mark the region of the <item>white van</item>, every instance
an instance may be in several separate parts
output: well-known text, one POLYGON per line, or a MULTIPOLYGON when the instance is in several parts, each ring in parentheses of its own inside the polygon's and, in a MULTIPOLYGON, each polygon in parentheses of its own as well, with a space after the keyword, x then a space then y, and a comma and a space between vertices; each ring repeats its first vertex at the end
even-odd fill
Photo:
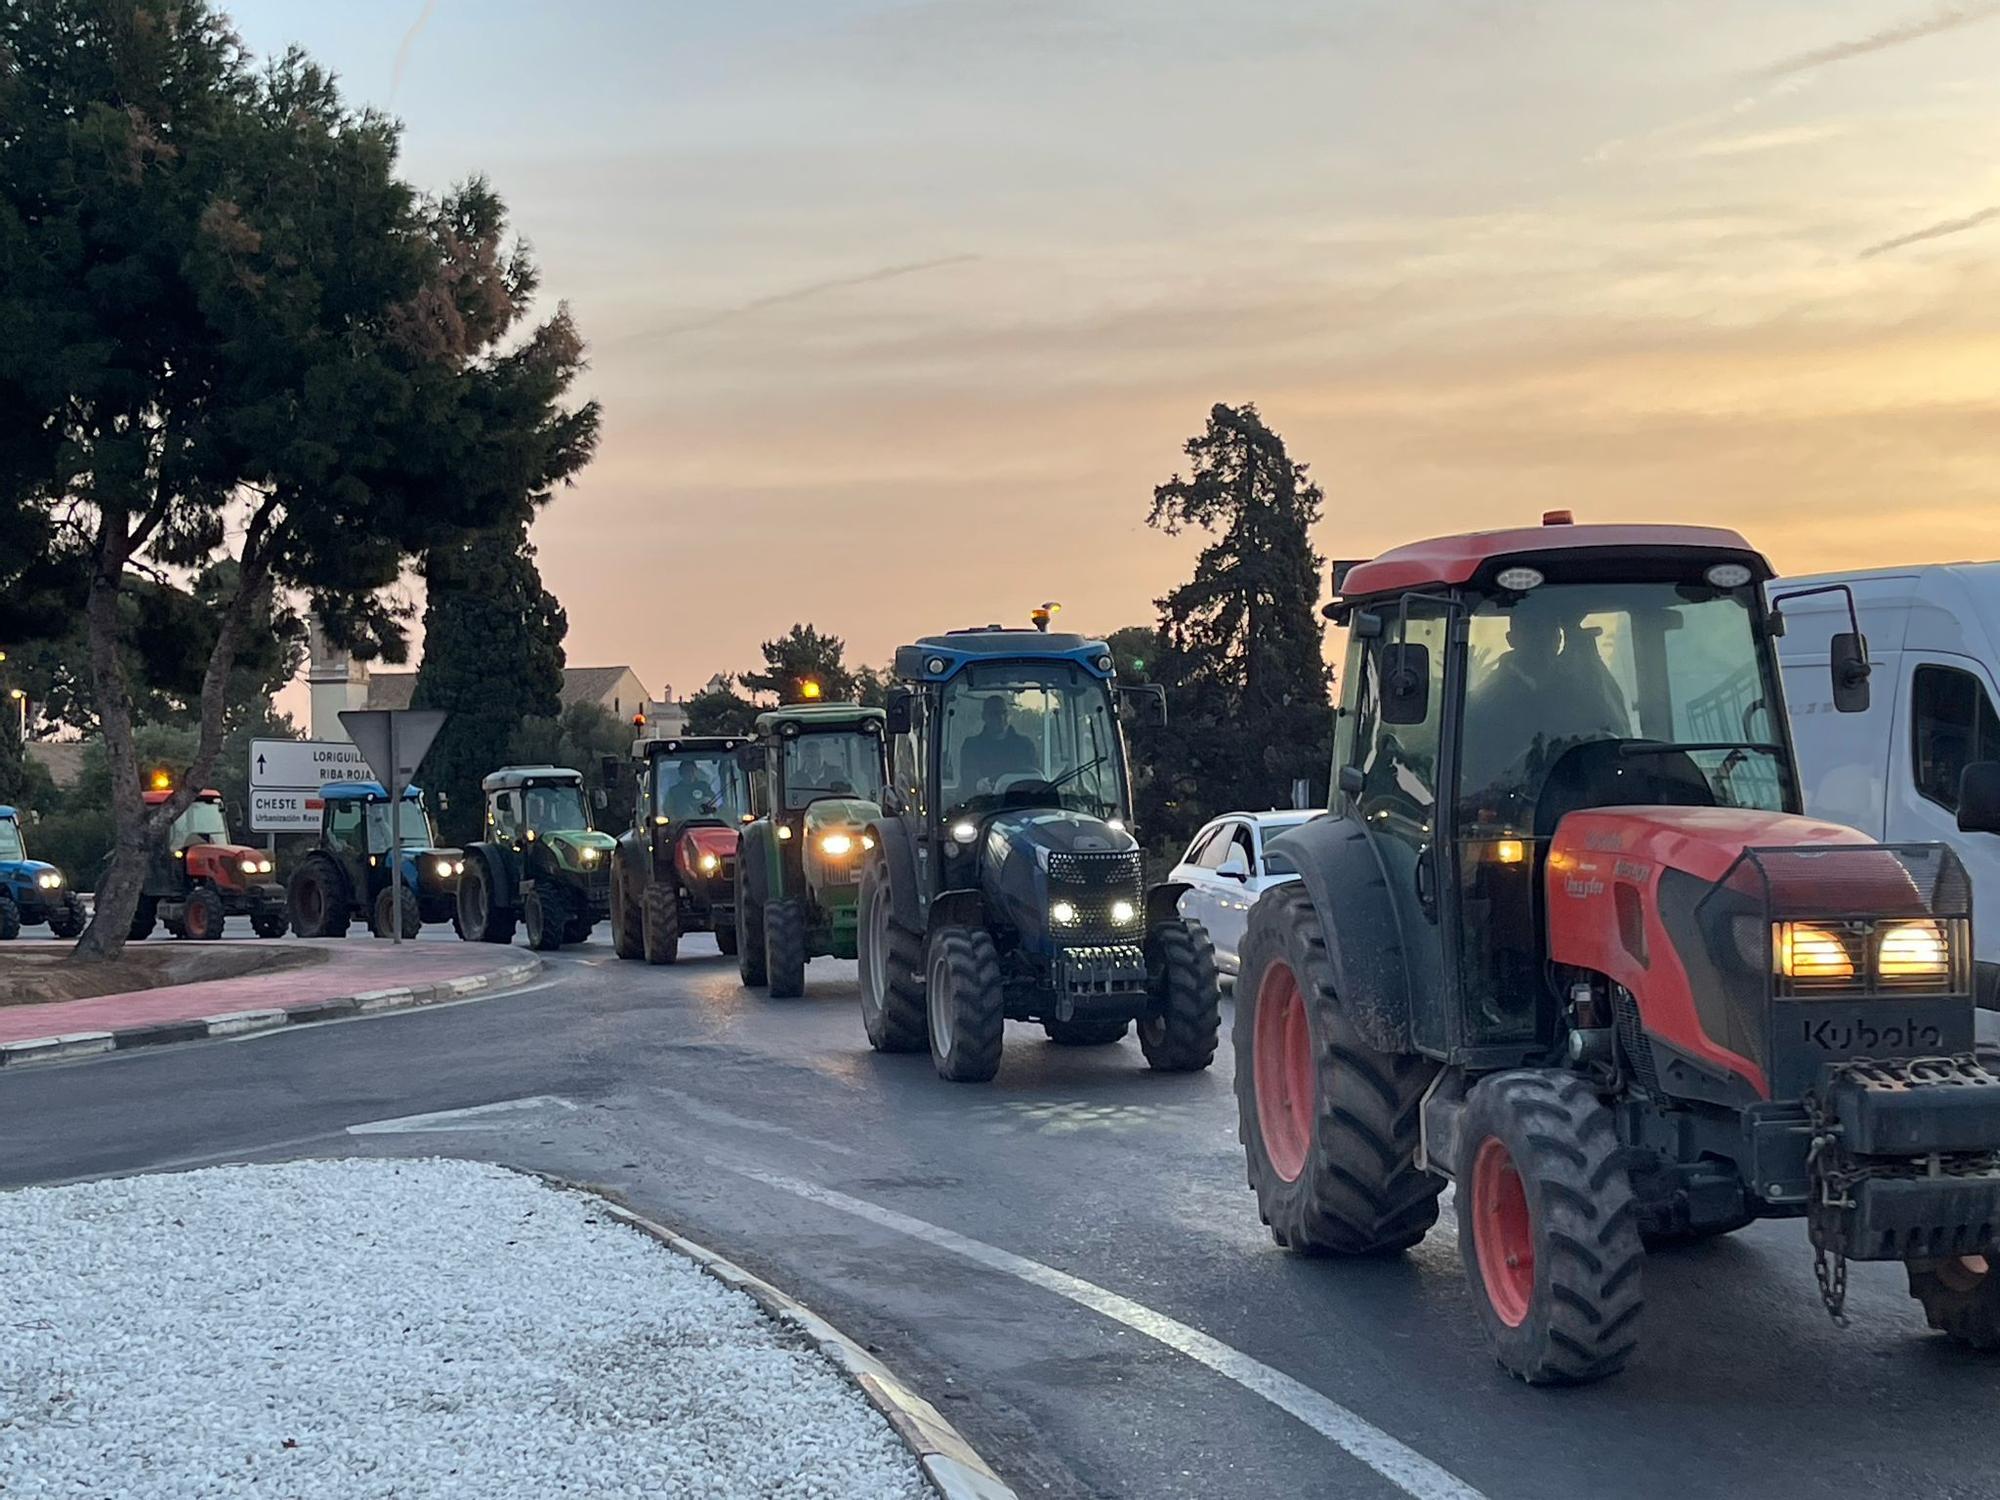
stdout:
POLYGON ((1953 846, 1972 878, 1979 1004, 2000 1009, 2000 835, 1960 831, 1958 817, 1961 775, 1968 764, 2000 759, 2000 562, 1927 565, 1781 579, 1768 585, 1774 602, 1799 589, 1845 584, 1852 593, 1871 662, 1869 708, 1860 714, 1835 712, 1828 665, 1831 635, 1849 629, 1847 595, 1835 591, 1781 604, 1786 629, 1778 644, 1807 812, 1890 842, 1943 842, 1953 846))

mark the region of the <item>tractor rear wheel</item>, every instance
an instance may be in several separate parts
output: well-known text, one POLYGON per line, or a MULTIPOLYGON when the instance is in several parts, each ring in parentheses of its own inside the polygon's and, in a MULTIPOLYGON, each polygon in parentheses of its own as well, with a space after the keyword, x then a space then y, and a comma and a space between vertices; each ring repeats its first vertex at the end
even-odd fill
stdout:
POLYGON ((865 867, 859 893, 858 967, 864 1028, 873 1049, 891 1054, 923 1051, 927 1044, 928 1020, 923 976, 922 939, 895 921, 887 860, 879 855, 865 867))
POLYGON ((1211 1065, 1218 1044, 1220 1024, 1220 990, 1212 943, 1199 924, 1174 919, 1160 925, 1149 935, 1146 946, 1148 981, 1153 1013, 1139 1021, 1139 1040, 1148 1063, 1154 1070, 1174 1072, 1198 1071, 1211 1065))
POLYGON ((497 895, 500 885, 487 853, 476 850, 465 862, 456 890, 457 928, 461 937, 474 941, 501 944, 510 943, 514 935, 517 917, 515 909, 500 904, 497 895))
POLYGON ((1107 1045, 1122 1041, 1131 1024, 1126 1021, 1084 1021, 1080 1020, 1060 1021, 1050 1020, 1043 1023, 1045 1032, 1052 1043, 1061 1046, 1084 1047, 1107 1045))
MULTIPOLYGON (((142 941, 151 935, 157 920, 157 898, 142 895, 138 900, 128 932, 127 942, 142 941)), ((284 925, 281 919, 279 931, 284 932, 284 925)))
POLYGON ((933 934, 927 970, 927 997, 931 1056, 939 1076, 954 1082, 985 1082, 995 1077, 1001 1058, 1005 1019, 1003 980, 998 955, 991 935, 980 927, 944 927, 933 934))
POLYGON ((288 892, 289 913, 293 931, 301 938, 336 938, 345 936, 349 927, 350 913, 345 880, 331 860, 320 856, 308 858, 294 874, 288 892))
POLYGON ((62 896, 60 905, 55 913, 51 915, 48 925, 52 936, 60 940, 69 940, 81 934, 88 922, 88 917, 79 894, 73 890, 65 890, 62 896))
POLYGON ((272 939, 283 937, 287 930, 286 918, 278 914, 268 914, 253 917, 252 921, 253 931, 259 938, 272 939))
POLYGON ((804 901, 789 899, 771 903, 764 911, 766 970, 770 996, 775 999, 799 998, 804 994, 807 938, 806 911, 804 901))
MULTIPOLYGON (((394 888, 386 884, 376 897, 372 912, 371 931, 376 938, 389 939, 396 935, 396 913, 394 888)), ((417 938, 421 933, 422 919, 415 893, 405 888, 401 905, 401 935, 405 940, 417 938)))
POLYGON ((632 899, 629 885, 621 869, 614 864, 611 879, 610 917, 614 952, 620 960, 635 960, 644 957, 642 928, 643 916, 639 901, 632 899))
POLYGON ((1469 1094, 1460 1134, 1457 1204, 1461 1256, 1494 1355, 1503 1368, 1529 1384, 1581 1384, 1621 1370, 1637 1344, 1643 1262, 1637 1208, 1611 1113, 1575 1074, 1521 1069, 1483 1079, 1469 1094))
POLYGON ((560 948, 564 942, 570 917, 566 903, 560 891, 543 889, 537 883, 523 894, 521 909, 529 948, 539 951, 553 951, 560 948))
POLYGON ((719 952, 724 956, 736 956, 740 949, 740 935, 738 927, 732 922, 719 924, 714 928, 713 933, 719 952))
POLYGON ((1435 1222, 1442 1179, 1415 1166, 1421 1100, 1437 1069, 1421 1057, 1380 1052, 1362 1039, 1333 988, 1331 967, 1317 914, 1302 889, 1294 885, 1265 896, 1252 908, 1236 988, 1233 1032, 1240 1138, 1245 1148, 1249 1183, 1276 1243, 1302 1253, 1353 1256, 1395 1254, 1418 1243, 1435 1222))
POLYGON ((646 963, 654 965, 673 964, 677 960, 680 929, 677 895, 669 884, 657 881, 648 886, 642 902, 642 933, 643 953, 646 963))
POLYGON ((18 905, 11 897, 0 895, 0 941, 11 941, 18 937, 22 924, 18 905))
POLYGON ((220 896, 210 887, 200 886, 191 891, 184 905, 181 920, 182 934, 189 939, 205 941, 219 939, 223 934, 226 923, 226 913, 220 896))
POLYGON ((1963 1256, 1941 1261, 1913 1261, 1906 1264, 1911 1295, 1921 1303, 1930 1327, 1946 1334, 1953 1342, 1981 1351, 2000 1349, 2000 1274, 1995 1273, 1992 1256, 1963 1256))

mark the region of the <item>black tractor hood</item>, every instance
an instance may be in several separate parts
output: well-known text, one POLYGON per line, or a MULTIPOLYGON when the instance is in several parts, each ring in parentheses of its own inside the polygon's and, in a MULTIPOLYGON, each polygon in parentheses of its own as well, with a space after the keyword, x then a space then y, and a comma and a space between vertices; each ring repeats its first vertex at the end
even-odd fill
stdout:
POLYGON ((1016 847, 1071 853, 1126 852, 1139 847, 1129 832, 1089 814, 1059 808, 1009 809, 991 816, 986 824, 990 835, 995 832, 1016 847))

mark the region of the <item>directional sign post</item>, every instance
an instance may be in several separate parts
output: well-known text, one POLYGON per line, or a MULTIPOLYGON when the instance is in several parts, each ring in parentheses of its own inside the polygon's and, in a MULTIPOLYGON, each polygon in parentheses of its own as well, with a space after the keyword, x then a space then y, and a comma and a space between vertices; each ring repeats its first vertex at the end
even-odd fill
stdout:
POLYGON ((250 828, 263 834, 309 832, 318 828, 321 790, 326 783, 375 779, 364 755, 352 744, 345 741, 254 739, 249 747, 250 828))
POLYGON ((403 861, 400 833, 401 804, 404 790, 448 716, 443 710, 346 710, 338 715, 356 747, 387 789, 390 798, 392 943, 401 942, 402 879, 403 861))

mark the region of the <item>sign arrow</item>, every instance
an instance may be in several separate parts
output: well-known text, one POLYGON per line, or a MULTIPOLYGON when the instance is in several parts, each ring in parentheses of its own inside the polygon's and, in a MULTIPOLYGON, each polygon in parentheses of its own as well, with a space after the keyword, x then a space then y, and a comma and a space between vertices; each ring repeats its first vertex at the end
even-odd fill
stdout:
POLYGON ((261 752, 257 758, 257 768, 260 776, 264 774, 266 769, 266 758, 261 752))

